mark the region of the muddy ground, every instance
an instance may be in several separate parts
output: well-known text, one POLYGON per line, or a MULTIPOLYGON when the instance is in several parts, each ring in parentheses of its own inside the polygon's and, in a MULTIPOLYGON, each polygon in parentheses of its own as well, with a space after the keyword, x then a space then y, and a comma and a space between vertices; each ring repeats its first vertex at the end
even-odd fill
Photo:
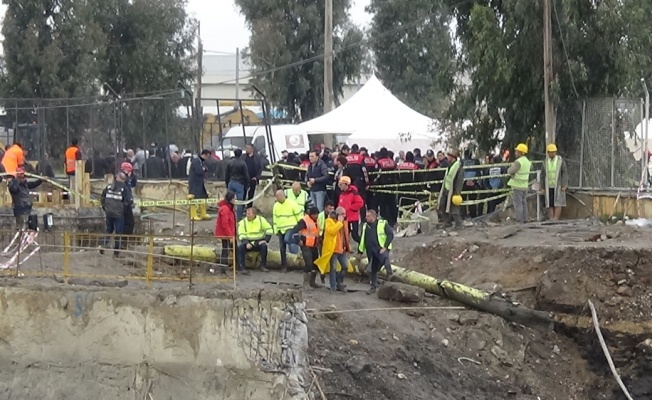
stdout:
MULTIPOLYGON (((652 399, 652 323, 652 264, 651 230, 621 226, 606 227, 586 221, 572 221, 561 224, 532 225, 522 228, 511 226, 477 226, 454 232, 434 230, 430 234, 396 239, 392 256, 394 264, 433 276, 480 288, 497 296, 505 296, 532 308, 551 312, 563 320, 552 332, 539 332, 494 316, 466 309, 426 309, 392 310, 397 307, 452 307, 460 306, 433 296, 425 296, 418 303, 400 304, 365 295, 366 282, 350 278, 351 293, 331 295, 324 289, 305 291, 304 296, 309 311, 310 357, 316 378, 310 388, 316 399, 558 399, 623 399, 598 344, 586 304, 589 299, 595 303, 601 325, 618 370, 634 399, 652 399)), ((135 274, 143 268, 142 260, 126 262, 89 251, 74 256, 77 270, 135 274)), ((256 273, 238 278, 237 285, 243 287, 292 288, 301 282, 301 273, 256 273)), ((190 230, 183 224, 172 229, 171 222, 164 218, 154 223, 155 233, 168 232, 177 237, 190 230)), ((194 230, 199 234, 211 234, 214 222, 197 223, 194 230)), ((57 257, 48 257, 45 268, 58 269, 57 257)), ((183 276, 188 270, 182 265, 165 267, 183 276)), ((129 281, 129 287, 143 284, 129 281)), ((161 288, 176 284, 156 284, 161 288)), ((211 274, 207 265, 203 273, 211 274)))

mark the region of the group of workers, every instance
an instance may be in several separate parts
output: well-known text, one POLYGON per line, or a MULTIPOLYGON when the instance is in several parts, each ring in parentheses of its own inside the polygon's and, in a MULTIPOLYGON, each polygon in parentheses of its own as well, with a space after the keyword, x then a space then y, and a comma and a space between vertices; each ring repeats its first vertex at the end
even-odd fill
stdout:
POLYGON ((245 217, 236 224, 236 194, 229 191, 224 200, 219 202, 215 234, 222 239, 221 263, 227 266, 229 259, 229 249, 233 246, 231 242, 237 235, 236 258, 237 271, 242 274, 249 274, 244 265, 248 253, 257 252, 260 256, 259 270, 267 272, 268 245, 274 235, 278 238, 282 271, 288 271, 288 251, 292 254, 301 253, 304 263, 304 288, 318 288, 325 283, 328 274, 328 287, 332 293, 338 292, 347 293, 345 275, 350 266, 349 254, 356 252, 367 254, 371 276, 369 294, 377 290, 379 269, 384 266, 390 279, 392 275, 390 255, 394 233, 392 228, 386 221, 379 219, 376 212, 371 209, 366 212, 365 221, 359 231, 359 212, 365 203, 352 185, 348 177, 343 177, 339 184, 342 195, 337 206, 333 200, 326 200, 321 211, 316 207, 308 194, 297 184, 290 189, 276 191, 271 223, 258 213, 255 207, 247 207, 245 217))
MULTIPOLYGON (((532 164, 527 157, 528 151, 527 145, 521 143, 514 148, 516 159, 509 168, 501 166, 509 159, 509 151, 500 156, 488 155, 484 163, 472 157, 471 151, 465 151, 463 157, 456 151, 442 152, 426 151, 423 158, 419 149, 406 153, 400 152, 398 157, 394 157, 394 153, 384 148, 372 154, 364 147, 344 146, 337 152, 331 152, 327 149, 312 151, 297 164, 295 158, 285 153, 277 171, 278 176, 286 182, 302 182, 309 192, 310 201, 322 211, 324 199, 331 198, 337 203, 340 192, 337 184, 342 177, 348 177, 364 199, 366 208, 375 210, 394 227, 397 223, 399 195, 411 199, 425 200, 429 193, 438 193, 441 197, 438 205, 447 223, 453 222, 459 226, 465 217, 473 218, 481 216, 484 212, 493 213, 508 192, 512 192, 517 222, 527 222, 528 216, 525 204, 532 179, 532 164)), ((549 144, 546 149, 548 155, 542 169, 541 194, 549 211, 549 219, 558 219, 565 204, 565 192, 568 185, 568 176, 565 162, 557 153, 556 144, 549 144)))

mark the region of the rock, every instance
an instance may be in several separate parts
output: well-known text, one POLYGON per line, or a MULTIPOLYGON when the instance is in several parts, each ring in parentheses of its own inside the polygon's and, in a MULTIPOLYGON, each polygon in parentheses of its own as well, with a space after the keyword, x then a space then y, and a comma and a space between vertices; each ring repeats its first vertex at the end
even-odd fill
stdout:
POLYGON ((549 311, 565 313, 569 314, 582 312, 589 297, 584 286, 575 284, 566 280, 567 278, 561 273, 548 271, 548 273, 544 274, 540 280, 537 287, 536 296, 537 308, 543 311, 549 311))
POLYGON ((556 345, 554 345, 553 350, 552 349, 553 354, 560 354, 560 348, 556 345))
POLYGON ((648 351, 652 350, 652 338, 649 338, 640 343, 639 344, 637 347, 644 349, 645 349, 648 351))
POLYGON ((471 332, 468 337, 466 342, 467 346, 470 350, 476 351, 480 351, 485 349, 487 345, 487 341, 483 339, 481 335, 479 333, 475 332, 471 332))
POLYGON ((398 373, 397 376, 398 379, 403 380, 407 379, 405 375, 401 373, 398 373))
POLYGON ((59 303, 62 309, 66 309, 67 305, 68 305, 68 301, 66 297, 64 296, 63 296, 59 298, 59 303))
POLYGON ((544 259, 543 260, 543 256, 539 255, 537 255, 533 257, 532 262, 538 264, 543 263, 544 259))
POLYGON ((354 377, 356 377, 359 375, 372 372, 372 366, 370 362, 366 358, 359 356, 354 356, 345 362, 345 366, 354 377))
POLYGON ((421 310, 411 309, 405 312, 406 314, 412 317, 419 318, 424 316, 425 314, 425 312, 421 310))
POLYGON ((633 290, 629 286, 624 285, 620 286, 619 286, 616 293, 624 297, 632 297, 633 295, 633 290))
POLYGON ((479 322, 479 316, 478 312, 470 311, 465 313, 461 314, 458 320, 459 324, 465 326, 475 325, 479 322))
POLYGON ((451 237, 455 237, 459 236, 459 233, 454 231, 452 232, 450 232, 449 235, 451 237))
POLYGON ((507 352, 501 348, 497 346, 493 346, 491 350, 491 353, 504 365, 508 366, 512 366, 513 365, 513 361, 509 356, 507 352))
POLYGON ((449 340, 447 339, 443 339, 442 341, 442 345, 446 347, 450 346, 449 345, 449 340))
MULTIPOLYGON (((329 319, 334 320, 339 318, 340 314, 336 313, 328 313, 324 315, 329 319)), ((327 311, 337 311, 337 309, 335 305, 330 305, 327 309, 327 311)))
POLYGON ((422 301, 425 296, 425 290, 421 288, 396 282, 385 283, 378 291, 377 294, 378 298, 385 300, 394 301, 402 303, 417 303, 422 301))
POLYGON ((470 253, 477 252, 475 251, 479 250, 479 246, 475 245, 471 245, 468 250, 470 253))

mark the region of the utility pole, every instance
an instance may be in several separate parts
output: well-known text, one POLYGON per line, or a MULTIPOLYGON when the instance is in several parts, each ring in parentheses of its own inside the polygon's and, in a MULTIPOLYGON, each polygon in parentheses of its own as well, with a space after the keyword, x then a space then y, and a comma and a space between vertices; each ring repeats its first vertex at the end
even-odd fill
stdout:
MULTIPOLYGON (((323 110, 324 114, 329 112, 332 110, 333 102, 333 0, 325 0, 325 20, 324 43, 324 101, 323 110)), ((334 135, 328 135, 325 139, 326 145, 332 147, 335 141, 334 135)))
POLYGON ((235 99, 239 101, 239 93, 240 87, 239 83, 240 75, 240 49, 236 47, 236 55, 235 76, 235 99))
POLYGON ((552 60, 553 56, 552 51, 552 32, 551 21, 552 17, 551 10, 551 0, 543 0, 544 4, 543 26, 544 42, 543 56, 544 78, 544 91, 545 113, 545 121, 546 143, 555 143, 556 127, 555 111, 550 92, 550 86, 554 79, 552 60))
POLYGON ((198 20, 198 28, 197 32, 198 38, 198 58, 197 87, 194 92, 196 93, 195 108, 196 113, 195 118, 197 123, 197 127, 199 135, 198 141, 199 147, 200 152, 203 147, 203 133, 201 127, 201 122, 203 119, 203 111, 201 102, 202 96, 202 89, 203 67, 203 45, 201 37, 201 25, 198 20))

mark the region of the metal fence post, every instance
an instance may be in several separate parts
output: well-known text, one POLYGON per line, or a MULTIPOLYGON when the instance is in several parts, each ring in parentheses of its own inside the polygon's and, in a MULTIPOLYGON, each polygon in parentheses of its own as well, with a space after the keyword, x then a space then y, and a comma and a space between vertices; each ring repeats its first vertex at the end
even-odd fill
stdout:
MULTIPOLYGON (((538 186, 538 190, 534 193, 536 193, 537 215, 537 222, 541 222, 541 197, 539 194, 540 191, 542 186, 541 185, 541 170, 537 170, 536 173, 536 179, 538 186)), ((546 162, 544 159, 544 163, 546 162)))
POLYGON ((68 285, 68 278, 70 274, 69 268, 70 256, 70 247, 71 241, 70 234, 67 230, 64 233, 64 258, 63 273, 64 283, 68 285))
MULTIPOLYGON (((237 239, 235 238, 234 237, 232 241, 231 239, 231 243, 233 254, 232 252, 233 266, 232 270, 233 274, 233 279, 234 285, 233 283, 234 291, 237 287, 236 279, 237 277, 237 245, 236 247, 237 239)), ((243 263, 244 265, 244 261, 243 259, 243 263)))
POLYGON ((586 129, 585 125, 586 111, 586 100, 583 100, 582 105, 582 109, 581 132, 580 154, 579 177, 579 187, 582 188, 583 186, 583 174, 584 152, 585 130, 586 129))
POLYGON ((147 286, 151 288, 152 283, 153 269, 153 261, 154 243, 154 239, 152 234, 150 230, 149 236, 147 264, 146 279, 147 286))
MULTIPOLYGON (((194 220, 191 215, 190 218, 190 244, 189 267, 189 289, 192 289, 193 284, 192 281, 192 275, 194 260, 194 220)), ((195 199, 191 200, 192 201, 195 199)))
POLYGON ((616 129, 615 124, 616 126, 615 109, 615 98, 612 98, 612 119, 611 150, 611 157, 610 184, 613 189, 615 186, 615 135, 616 129))

